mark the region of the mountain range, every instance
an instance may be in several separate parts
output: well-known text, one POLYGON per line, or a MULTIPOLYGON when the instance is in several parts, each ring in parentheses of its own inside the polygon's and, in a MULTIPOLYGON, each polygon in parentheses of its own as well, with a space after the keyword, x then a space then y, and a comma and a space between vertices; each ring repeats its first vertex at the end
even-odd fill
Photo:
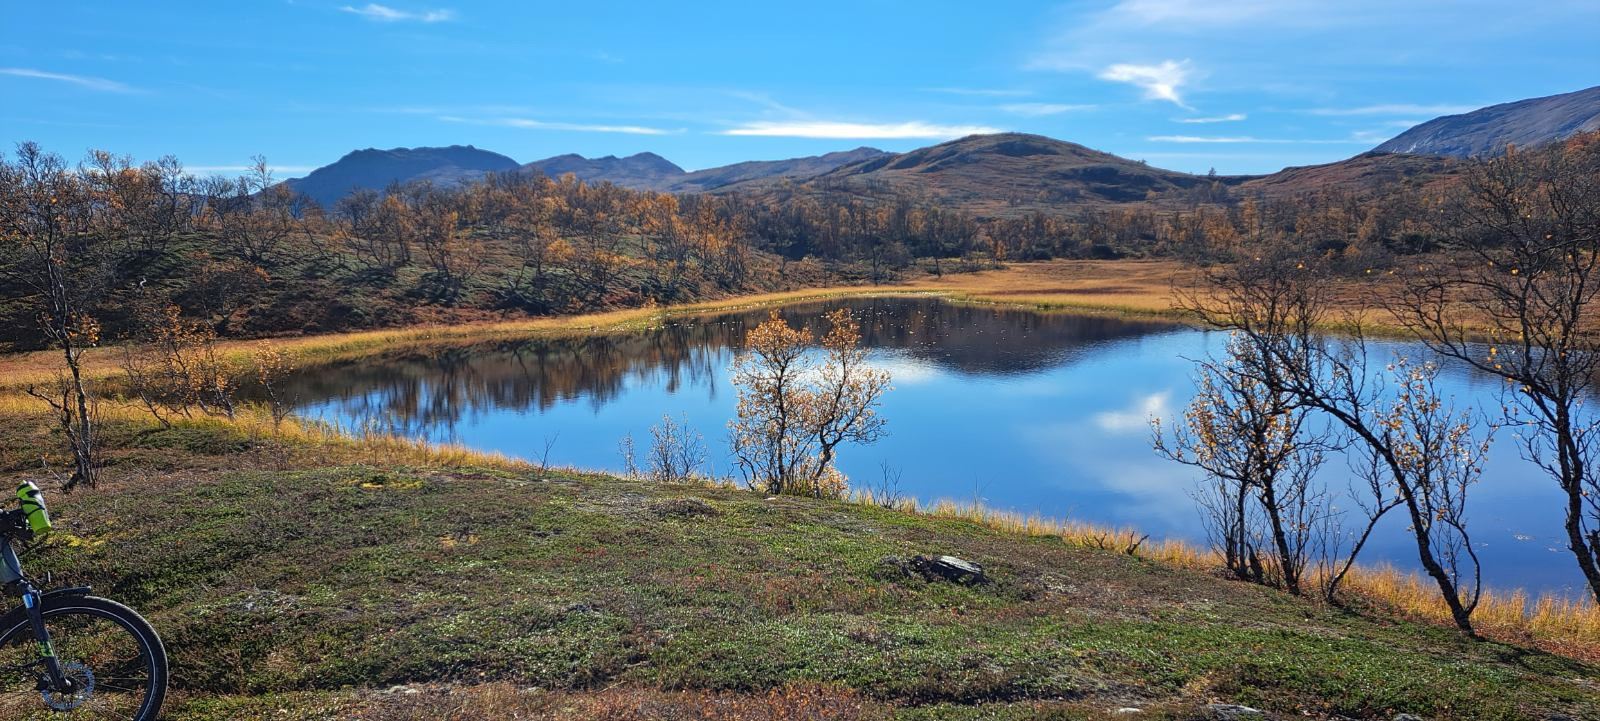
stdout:
POLYGON ((328 207, 357 188, 380 190, 392 184, 428 181, 445 188, 479 180, 490 172, 536 171, 554 178, 570 173, 589 183, 608 182, 631 189, 670 192, 706 192, 745 182, 787 179, 802 180, 817 176, 845 165, 891 154, 877 149, 864 147, 821 155, 770 161, 750 161, 690 172, 656 154, 647 152, 621 158, 610 156, 589 159, 576 154, 565 154, 521 165, 507 156, 469 146, 456 146, 357 150, 329 165, 314 170, 305 177, 284 181, 287 186, 328 207))
POLYGON ((1045 209, 1058 210, 1128 203, 1174 204, 1204 197, 1214 183, 1269 197, 1332 188, 1350 189, 1405 182, 1423 182, 1453 168, 1457 159, 1499 154, 1509 146, 1531 146, 1561 140, 1579 132, 1600 130, 1600 86, 1576 92, 1497 105, 1423 122, 1368 152, 1337 163, 1290 168, 1265 176, 1201 176, 1169 170, 1044 136, 1015 133, 971 136, 903 153, 890 153, 870 147, 792 159, 747 162, 690 172, 654 153, 588 158, 571 153, 522 164, 506 156, 469 146, 357 150, 303 178, 284 182, 327 207, 356 188, 380 189, 394 183, 425 181, 448 187, 474 181, 494 172, 539 172, 555 178, 569 173, 589 183, 607 182, 634 189, 681 193, 710 192, 883 192, 963 208, 982 215, 1045 209))

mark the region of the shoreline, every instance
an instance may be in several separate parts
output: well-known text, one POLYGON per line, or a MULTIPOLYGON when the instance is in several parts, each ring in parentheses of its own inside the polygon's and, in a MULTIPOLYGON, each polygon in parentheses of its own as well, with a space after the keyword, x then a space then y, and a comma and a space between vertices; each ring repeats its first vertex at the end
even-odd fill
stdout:
MULTIPOLYGON (((667 319, 839 299, 917 296, 938 297, 952 303, 1054 313, 1168 321, 1201 327, 1173 305, 1181 292, 1198 290, 1199 270, 1173 260, 1052 260, 1012 263, 1004 268, 947 275, 887 285, 843 285, 747 294, 683 304, 454 324, 435 324, 359 330, 310 335, 287 335, 248 339, 219 339, 216 344, 224 361, 243 367, 254 350, 268 344, 287 355, 297 367, 354 360, 401 348, 502 339, 626 333, 646 328, 667 319)), ((0 354, 0 390, 18 390, 52 379, 60 360, 53 350, 0 354)), ((85 379, 101 383, 119 374, 123 344, 92 347, 84 356, 85 379)), ((1404 328, 1388 323, 1363 321, 1363 332, 1374 338, 1409 338, 1404 328)), ((1323 326, 1330 332, 1348 331, 1350 324, 1338 320, 1323 326)))
MULTIPOLYGON (((251 339, 219 339, 216 345, 224 360, 240 365, 252 351, 266 343, 287 354, 298 367, 353 360, 402 347, 511 338, 564 337, 581 334, 626 333, 642 329, 666 319, 836 299, 909 296, 938 296, 951 302, 1008 307, 1051 313, 1096 314, 1182 321, 1182 314, 1172 309, 1172 287, 1162 288, 1161 281, 1186 269, 1174 261, 1122 261, 1049 261, 1013 264, 1003 269, 957 274, 890 285, 844 285, 750 294, 684 304, 448 325, 438 324, 309 335, 290 335, 251 339), (1062 277, 1084 270, 1096 271, 1086 277, 1062 277), (1132 281, 1115 273, 1137 269, 1132 281)), ((50 380, 60 360, 54 351, 40 350, 0 355, 0 390, 15 390, 50 380)), ((84 356, 85 379, 104 382, 120 373, 121 344, 91 348, 84 356)))

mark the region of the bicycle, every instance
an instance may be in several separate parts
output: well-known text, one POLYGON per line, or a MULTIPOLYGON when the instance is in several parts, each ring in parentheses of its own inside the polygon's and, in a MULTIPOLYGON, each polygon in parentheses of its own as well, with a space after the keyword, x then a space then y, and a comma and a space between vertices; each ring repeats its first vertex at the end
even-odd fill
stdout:
POLYGON ((164 698, 168 679, 167 659, 161 640, 149 623, 126 605, 90 595, 90 587, 60 588, 42 591, 23 572, 14 545, 47 533, 52 525, 38 488, 27 480, 17 487, 21 509, 0 511, 0 588, 21 599, 21 605, 0 616, 0 719, 118 719, 126 721, 155 721, 164 698))

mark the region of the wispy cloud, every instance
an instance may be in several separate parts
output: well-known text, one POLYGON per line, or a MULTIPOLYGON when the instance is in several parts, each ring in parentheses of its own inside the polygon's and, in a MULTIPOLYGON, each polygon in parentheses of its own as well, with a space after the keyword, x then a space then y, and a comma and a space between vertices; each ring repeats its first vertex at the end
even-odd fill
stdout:
POLYGON ((1171 415, 1168 406, 1171 392, 1157 392, 1139 399, 1128 408, 1123 410, 1102 412, 1094 416, 1094 424, 1107 433, 1123 433, 1149 431, 1151 419, 1171 415))
POLYGON ((1242 121, 1247 120, 1247 115, 1242 113, 1235 113, 1220 116, 1179 118, 1175 120, 1180 123, 1193 124, 1207 124, 1242 121))
POLYGON ((1123 63, 1110 65, 1097 76, 1104 80, 1127 83, 1143 89, 1145 99, 1168 101, 1188 109, 1178 91, 1193 78, 1193 71, 1189 60, 1179 61, 1167 60, 1158 64, 1146 65, 1123 63))
POLYGON ((1049 116, 1073 111, 1093 109, 1098 106, 1090 104, 1023 103, 1000 105, 1001 110, 1014 114, 1032 117, 1049 116))
POLYGON ((680 129, 675 130, 633 125, 592 124, 546 121, 516 117, 473 118, 445 115, 437 119, 445 122, 518 128, 540 130, 631 134, 640 135, 668 135, 684 132, 680 129))
POLYGON ((52 72, 29 68, 0 68, 0 75, 5 75, 68 83, 93 90, 108 92, 127 93, 139 92, 136 89, 123 83, 103 78, 52 72))
POLYGON ((1003 132, 998 128, 975 125, 941 125, 917 121, 881 124, 802 120, 792 121, 759 121, 720 131, 721 135, 813 138, 830 139, 950 139, 970 135, 1003 132))
POLYGON ((1448 104, 1378 104, 1349 108, 1317 108, 1306 111, 1314 115, 1333 116, 1398 115, 1429 115, 1433 116, 1461 114, 1476 109, 1480 106, 1448 104))
POLYGON ((341 7, 341 11, 358 15, 378 22, 412 22, 433 23, 450 21, 456 18, 455 11, 448 9, 438 9, 414 11, 403 10, 375 3, 369 3, 359 7, 346 5, 341 7))
POLYGON ((966 96, 991 97, 1025 97, 1033 94, 1031 90, 1012 89, 971 88, 954 87, 934 87, 923 89, 927 92, 966 96))
POLYGON ((1279 138, 1262 138, 1251 136, 1204 136, 1182 135, 1160 135, 1147 137, 1146 140, 1153 142, 1192 144, 1361 144, 1369 141, 1359 138, 1337 139, 1301 139, 1279 138))

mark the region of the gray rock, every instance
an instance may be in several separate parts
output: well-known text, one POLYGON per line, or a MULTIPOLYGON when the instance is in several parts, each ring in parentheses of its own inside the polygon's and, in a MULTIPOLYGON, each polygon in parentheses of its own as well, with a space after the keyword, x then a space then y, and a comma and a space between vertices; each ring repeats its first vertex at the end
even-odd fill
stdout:
POLYGON ((892 556, 881 559, 878 564, 877 577, 887 580, 906 577, 919 576, 928 582, 943 581, 965 585, 978 585, 988 583, 989 579, 980 565, 954 556, 944 555, 933 557, 919 555, 908 559, 892 556))
POLYGON ((1425 721, 1424 719, 1416 715, 1408 713, 1401 713, 1396 715, 1392 719, 1392 721, 1425 721))
POLYGON ((1219 721, 1254 721, 1265 718, 1264 713, 1260 710, 1245 706, 1233 704, 1222 704, 1211 704, 1206 707, 1207 717, 1219 721))
POLYGON ((980 565, 950 555, 943 555, 933 558, 917 556, 911 559, 912 568, 929 580, 944 580, 964 585, 978 585, 989 581, 980 565))

